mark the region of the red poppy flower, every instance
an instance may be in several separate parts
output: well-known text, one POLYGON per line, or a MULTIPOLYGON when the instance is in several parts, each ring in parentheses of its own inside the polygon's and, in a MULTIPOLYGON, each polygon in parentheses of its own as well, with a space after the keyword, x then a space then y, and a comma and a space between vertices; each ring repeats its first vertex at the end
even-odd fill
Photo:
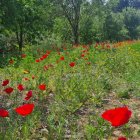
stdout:
POLYGON ((26 54, 22 54, 21 57, 24 58, 26 57, 26 54))
POLYGON ((64 60, 64 56, 61 56, 60 59, 61 60, 63 61, 64 60))
POLYGON ((26 116, 32 113, 32 112, 34 108, 34 104, 25 104, 21 106, 20 106, 15 109, 16 113, 17 113, 22 116, 26 116))
POLYGON ((46 90, 46 85, 44 84, 40 84, 39 87, 40 90, 46 90))
POLYGON ((35 79, 35 76, 33 74, 32 79, 35 79))
POLYGON ((46 57, 47 59, 48 54, 46 54, 41 57, 45 59, 46 57))
POLYGON ((124 137, 119 137, 118 140, 128 140, 124 137))
POLYGON ((38 59, 42 60, 45 59, 41 57, 38 59))
POLYGON ((120 108, 111 109, 106 111, 102 114, 102 118, 110 122, 111 122, 111 124, 112 126, 117 127, 125 124, 128 123, 129 119, 131 116, 132 112, 130 110, 129 111, 127 107, 118 107, 120 108))
POLYGON ((85 55, 86 54, 81 54, 81 57, 84 57, 85 55))
POLYGON ((48 55, 46 54, 42 56, 44 59, 47 58, 48 55))
POLYGON ((39 62, 41 61, 38 59, 36 59, 37 64, 39 62))
POLYGON ((84 50, 81 52, 85 53, 89 50, 84 50))
POLYGON ((8 94, 12 93, 13 92, 13 88, 9 87, 3 90, 8 94))
POLYGON ((20 83, 17 87, 19 91, 21 91, 25 89, 23 85, 21 84, 20 83))
POLYGON ((70 67, 74 67, 75 66, 75 62, 71 62, 69 65, 70 67))
POLYGON ((24 79, 25 81, 29 81, 30 79, 25 77, 24 79))
POLYGON ((88 65, 92 64, 90 63, 92 62, 87 62, 88 65))
POLYGON ((83 44, 83 48, 88 48, 88 46, 84 45, 83 44))
POLYGON ((12 60, 9 60, 9 63, 12 64, 14 63, 14 60, 10 59, 12 60))
POLYGON ((106 47, 109 49, 110 49, 110 45, 108 43, 106 47))
POLYGON ((46 54, 50 54, 52 52, 47 50, 46 53, 46 54))
POLYGON ((0 117, 8 117, 9 116, 9 112, 8 111, 4 109, 0 109, 0 117))
POLYGON ((5 86, 9 84, 9 80, 7 79, 3 81, 2 86, 5 86))
POLYGON ((32 96, 32 91, 31 90, 27 92, 29 93, 26 94, 25 100, 29 100, 32 96))

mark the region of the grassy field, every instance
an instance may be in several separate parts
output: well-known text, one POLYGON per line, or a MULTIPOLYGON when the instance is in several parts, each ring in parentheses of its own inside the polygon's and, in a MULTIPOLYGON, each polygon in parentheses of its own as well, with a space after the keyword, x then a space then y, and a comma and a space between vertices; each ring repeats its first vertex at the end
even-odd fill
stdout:
POLYGON ((0 117, 0 140, 117 140, 119 136, 123 136, 130 140, 139 140, 140 138, 140 79, 140 41, 127 41, 125 42, 120 42, 116 44, 99 44, 87 46, 83 45, 56 49, 46 50, 33 47, 29 50, 25 50, 21 57, 15 57, 15 55, 1 56, 2 63, 1 61, 0 76, 0 81, 1 83, 8 78, 9 82, 5 87, 0 84, 0 108, 6 109, 9 113, 9 117, 0 117), (122 126, 115 128, 107 121, 100 116, 106 110, 127 105, 132 112, 132 115, 128 123, 122 126), (27 116, 20 116, 14 109, 26 103, 30 104, 34 104, 34 110, 27 116), (13 87, 13 91, 7 94, 4 90, 9 87, 13 87), (27 95, 29 91, 33 93, 27 95), (18 84, 22 84, 20 88, 18 84), (29 97, 28 101, 26 97, 29 97))

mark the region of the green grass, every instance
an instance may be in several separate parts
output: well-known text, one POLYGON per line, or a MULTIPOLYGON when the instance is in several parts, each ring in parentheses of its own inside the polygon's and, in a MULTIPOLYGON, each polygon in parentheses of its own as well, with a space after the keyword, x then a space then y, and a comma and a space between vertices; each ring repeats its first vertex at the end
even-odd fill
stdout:
MULTIPOLYGON (((11 84, 8 84, 14 88, 14 92, 9 96, 3 94, 4 87, 0 87, 1 92, 0 99, 1 106, 10 111, 10 118, 0 118, 0 139, 11 140, 31 140, 36 139, 61 140, 65 139, 74 140, 78 139, 81 140, 89 140, 93 139, 96 140, 111 139, 115 130, 110 124, 101 118, 101 113, 105 110, 103 109, 118 107, 123 104, 130 105, 130 99, 134 99, 140 97, 140 70, 139 72, 140 64, 140 41, 136 42, 115 48, 107 49, 95 49, 93 45, 88 48, 88 53, 85 53, 85 57, 81 58, 82 51, 86 49, 81 46, 67 50, 63 50, 59 56, 57 51, 52 51, 48 57, 41 62, 37 63, 34 61, 44 54, 46 50, 41 52, 38 54, 35 49, 34 52, 25 50, 26 58, 15 59, 13 64, 9 64, 3 68, 0 69, 0 80, 9 79, 11 84), (35 104, 35 108, 31 115, 26 117, 22 117, 16 114, 13 109, 26 102, 33 103, 35 104), (28 90, 33 90, 33 97, 28 101, 23 100, 28 90), (114 100, 114 98, 122 104, 116 104, 108 105, 104 100, 107 99, 114 100), (27 88, 20 93, 17 89, 17 84, 22 84, 27 88), (39 90, 38 87, 41 83, 45 83, 48 88, 44 91, 39 90), (64 56, 65 60, 58 63, 55 62, 60 59, 60 55, 64 56), (44 66, 50 64, 54 65, 47 70, 44 70, 44 66), (77 64, 73 67, 69 66, 69 62, 74 62, 77 64), (29 78, 29 81, 25 81, 24 78, 29 78), (35 79, 31 79, 34 74, 35 79), (24 74, 25 69, 28 73, 24 74), (112 99, 111 94, 115 97, 112 99), (89 62, 92 64, 87 64, 89 62)), ((120 128, 121 132, 129 138, 133 139, 135 138, 139 139, 140 138, 139 134, 140 128, 136 130, 129 130, 129 125, 134 123, 130 120, 128 124, 120 128)), ((133 110, 133 103, 131 107, 133 110)))

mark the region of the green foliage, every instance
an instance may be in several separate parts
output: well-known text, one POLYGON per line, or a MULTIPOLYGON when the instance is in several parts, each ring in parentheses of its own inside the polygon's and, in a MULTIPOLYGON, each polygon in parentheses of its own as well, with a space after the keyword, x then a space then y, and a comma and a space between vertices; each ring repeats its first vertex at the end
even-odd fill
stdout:
POLYGON ((62 18, 58 17, 60 18, 56 18, 54 22, 53 31, 55 35, 61 38, 61 42, 70 42, 73 40, 71 39, 72 35, 71 28, 70 27, 67 20, 66 19, 61 17, 62 18))
POLYGON ((129 31, 129 34, 130 38, 134 39, 138 39, 140 36, 139 37, 140 31, 139 32, 140 20, 140 10, 137 10, 133 8, 126 8, 128 9, 124 9, 123 12, 124 18, 124 22, 128 31, 129 31))
POLYGON ((118 41, 125 40, 129 39, 128 30, 125 25, 124 22, 124 17, 122 13, 111 13, 108 15, 107 16, 105 20, 104 27, 105 34, 104 35, 107 40, 115 41, 116 40, 118 41))

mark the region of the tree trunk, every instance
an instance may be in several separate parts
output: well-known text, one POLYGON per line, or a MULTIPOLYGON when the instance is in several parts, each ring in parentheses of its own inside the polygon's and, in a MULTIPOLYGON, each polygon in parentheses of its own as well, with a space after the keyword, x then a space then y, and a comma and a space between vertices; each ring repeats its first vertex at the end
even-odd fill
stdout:
POLYGON ((60 1, 62 2, 60 3, 63 10, 64 14, 68 21, 71 27, 73 35, 75 45, 76 44, 80 43, 79 42, 79 35, 78 37, 79 32, 79 28, 80 12, 80 8, 83 1, 81 0, 68 0, 70 1, 66 1, 69 3, 65 3, 64 1, 60 1))
POLYGON ((23 43, 23 30, 21 25, 19 31, 17 28, 16 31, 16 35, 19 48, 19 53, 22 53, 23 43))
POLYGON ((23 44, 23 30, 21 25, 20 28, 20 34, 19 38, 20 36, 19 45, 19 52, 21 53, 22 52, 23 44))
POLYGON ((74 41, 75 44, 78 44, 79 42, 78 29, 77 27, 73 29, 74 41))

